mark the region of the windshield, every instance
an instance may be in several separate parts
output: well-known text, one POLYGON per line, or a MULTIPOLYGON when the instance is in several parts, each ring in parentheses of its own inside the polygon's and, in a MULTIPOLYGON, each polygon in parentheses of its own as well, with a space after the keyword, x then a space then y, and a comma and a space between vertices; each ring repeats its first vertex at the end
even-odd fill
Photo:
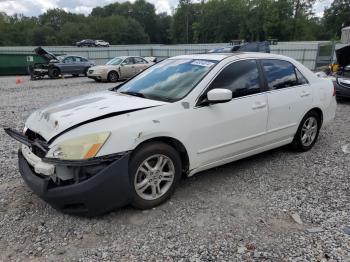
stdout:
POLYGON ((193 59, 167 59, 151 67, 128 82, 121 86, 118 90, 118 92, 129 94, 156 100, 167 101, 173 102, 181 99, 187 95, 212 67, 216 65, 217 61, 193 59))
POLYGON ((106 63, 106 65, 118 65, 124 60, 120 58, 115 58, 111 60, 106 63))

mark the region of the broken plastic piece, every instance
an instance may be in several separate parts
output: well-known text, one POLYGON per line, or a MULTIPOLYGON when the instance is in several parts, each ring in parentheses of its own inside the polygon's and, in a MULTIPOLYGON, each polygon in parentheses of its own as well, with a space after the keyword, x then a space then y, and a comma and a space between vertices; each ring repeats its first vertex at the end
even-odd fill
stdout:
POLYGON ((350 154, 350 144, 346 144, 342 146, 342 151, 346 154, 350 154))

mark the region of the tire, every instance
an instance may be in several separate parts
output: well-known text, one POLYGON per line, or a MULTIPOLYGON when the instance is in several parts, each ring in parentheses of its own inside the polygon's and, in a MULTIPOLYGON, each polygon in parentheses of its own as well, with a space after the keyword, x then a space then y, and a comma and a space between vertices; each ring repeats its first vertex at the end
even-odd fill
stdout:
POLYGON ((294 138, 292 143, 291 144, 294 149, 298 151, 303 152, 310 150, 314 145, 316 142, 319 135, 319 133, 321 125, 321 119, 320 115, 316 112, 314 111, 310 111, 305 115, 300 124, 294 138))
POLYGON ((129 163, 129 175, 132 192, 132 198, 131 205, 136 208, 141 209, 149 209, 159 205, 166 201, 174 192, 177 185, 181 177, 182 169, 182 165, 180 157, 178 153, 174 148, 167 144, 159 142, 149 143, 142 146, 134 152, 129 163), (163 167, 156 168, 161 162, 165 166, 163 167), (137 186, 138 184, 143 184, 138 189, 137 186), (149 164, 147 168, 146 162, 149 164))
POLYGON ((87 68, 83 71, 85 72, 83 73, 86 78, 88 73, 89 68, 87 68))
POLYGON ((60 68, 54 67, 52 68, 50 68, 49 71, 49 77, 53 79, 55 79, 59 78, 59 77, 61 73, 59 69, 60 68))
POLYGON ((119 76, 117 72, 115 71, 111 71, 110 73, 109 71, 107 78, 108 82, 117 82, 119 80, 119 76))

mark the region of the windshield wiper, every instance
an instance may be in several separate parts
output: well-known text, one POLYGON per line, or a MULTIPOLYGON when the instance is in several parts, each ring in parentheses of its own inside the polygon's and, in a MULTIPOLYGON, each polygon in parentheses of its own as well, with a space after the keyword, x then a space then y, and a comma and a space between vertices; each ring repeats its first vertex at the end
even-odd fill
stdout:
POLYGON ((146 98, 146 96, 142 93, 131 91, 121 91, 120 93, 129 95, 143 98, 146 98))

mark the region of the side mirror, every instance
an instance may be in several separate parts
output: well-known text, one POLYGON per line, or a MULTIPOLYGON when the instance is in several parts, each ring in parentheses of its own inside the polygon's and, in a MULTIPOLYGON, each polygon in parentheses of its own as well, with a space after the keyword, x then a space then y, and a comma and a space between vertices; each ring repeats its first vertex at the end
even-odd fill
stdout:
POLYGON ((215 88, 217 89, 210 90, 207 94, 207 101, 210 103, 208 104, 223 103, 228 102, 232 100, 232 91, 227 89, 219 88, 215 88))

